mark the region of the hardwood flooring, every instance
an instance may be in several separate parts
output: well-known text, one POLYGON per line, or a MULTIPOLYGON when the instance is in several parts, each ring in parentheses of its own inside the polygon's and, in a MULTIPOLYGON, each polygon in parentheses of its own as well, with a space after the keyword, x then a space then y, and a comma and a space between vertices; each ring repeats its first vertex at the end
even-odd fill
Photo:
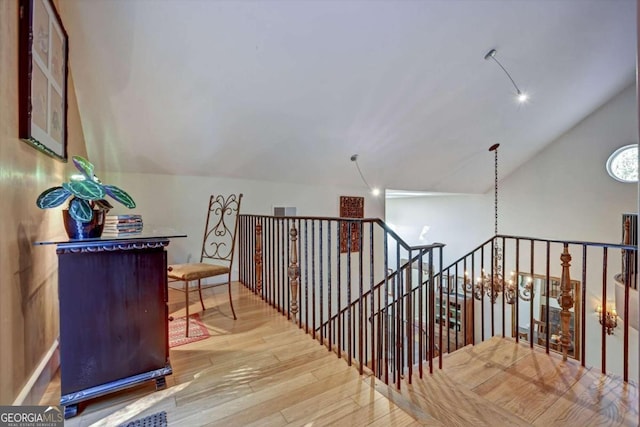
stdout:
MULTIPOLYGON (((438 426, 585 425, 638 426, 638 392, 636 386, 579 366, 573 362, 563 363, 559 358, 508 340, 496 338, 445 356, 443 369, 421 379, 414 374, 411 385, 404 381, 400 392, 370 376, 359 376, 357 370, 328 350, 239 284, 234 284, 234 304, 239 320, 232 320, 225 287, 207 290, 205 303, 207 310, 200 315, 212 334, 210 338, 171 349, 170 356, 174 374, 167 378, 167 390, 156 391, 153 382, 86 402, 77 416, 64 422, 68 426, 113 426, 160 411, 166 411, 169 426, 316 426, 329 425, 352 426, 438 426)), ((60 395, 59 375, 51 383, 40 404, 58 404, 60 395)), ((184 315, 182 294, 170 292, 170 310, 174 316, 184 315)), ((191 312, 200 310, 194 296, 191 312)))
POLYGON ((392 399, 398 394, 407 402, 402 407, 420 421, 419 414, 424 412, 442 422, 446 426, 530 426, 638 426, 640 421, 638 411, 638 389, 636 384, 623 382, 621 378, 601 374, 594 368, 583 368, 574 359, 564 363, 558 353, 547 354, 540 348, 530 349, 527 345, 508 339, 495 337, 475 346, 469 346, 444 356, 443 369, 421 379, 415 373, 410 384, 404 383, 400 393, 381 384, 376 388, 392 399))

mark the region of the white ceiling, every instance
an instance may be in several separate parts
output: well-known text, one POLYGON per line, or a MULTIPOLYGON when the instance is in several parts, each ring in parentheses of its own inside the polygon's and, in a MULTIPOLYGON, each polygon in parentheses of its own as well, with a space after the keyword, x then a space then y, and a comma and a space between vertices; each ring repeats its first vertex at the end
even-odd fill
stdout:
POLYGON ((359 153, 358 163, 371 186, 417 191, 484 192, 493 186, 493 155, 486 150, 495 142, 500 142, 501 176, 507 175, 635 80, 636 35, 635 0, 407 1, 263 1, 150 0, 108 1, 67 0, 60 2, 70 40, 70 62, 89 156, 100 171, 111 171, 237 177, 261 180, 356 187, 363 185, 350 155, 359 153), (531 95, 530 103, 520 106, 513 100, 514 88, 497 64, 483 58, 491 48, 519 86, 531 95))

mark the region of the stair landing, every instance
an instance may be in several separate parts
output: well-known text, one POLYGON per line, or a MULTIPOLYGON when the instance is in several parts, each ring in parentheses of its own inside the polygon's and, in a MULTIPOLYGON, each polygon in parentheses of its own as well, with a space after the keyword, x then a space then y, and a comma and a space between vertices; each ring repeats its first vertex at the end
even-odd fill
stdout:
POLYGON ((619 377, 601 374, 597 369, 583 367, 573 359, 563 363, 561 356, 556 354, 546 354, 542 348, 531 348, 523 343, 517 343, 513 340, 496 337, 474 346, 468 346, 443 357, 443 371, 435 370, 433 375, 425 374, 421 380, 416 373, 411 377, 411 384, 405 379, 400 392, 379 382, 374 387, 424 425, 465 426, 473 425, 502 426, 575 426, 582 425, 639 426, 637 384, 625 383, 619 377))

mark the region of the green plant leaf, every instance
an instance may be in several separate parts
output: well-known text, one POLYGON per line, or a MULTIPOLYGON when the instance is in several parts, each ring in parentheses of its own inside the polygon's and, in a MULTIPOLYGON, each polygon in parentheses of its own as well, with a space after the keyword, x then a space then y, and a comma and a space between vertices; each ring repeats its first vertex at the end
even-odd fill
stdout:
POLYGON ((113 206, 105 199, 99 199, 94 201, 94 208, 97 208, 97 210, 108 210, 106 211, 113 209, 113 206))
POLYGON ((103 185, 104 188, 107 194, 109 194, 112 198, 121 203, 127 207, 131 209, 136 207, 136 204, 129 194, 124 191, 116 186, 112 185, 103 185))
POLYGON ((93 180, 94 170, 94 165, 86 159, 80 156, 73 156, 72 159, 74 164, 76 168, 86 176, 89 180, 93 180))
POLYGON ((105 194, 105 190, 101 185, 94 182, 90 180, 85 180, 83 181, 72 181, 68 183, 63 183, 62 185, 66 190, 70 192, 75 196, 81 199, 88 200, 96 200, 104 198, 105 194))
POLYGON ((71 200, 69 207, 69 214, 77 221, 84 222, 88 222, 92 220, 93 216, 93 211, 88 201, 79 198, 75 198, 71 200))
POLYGON ((71 196, 71 192, 70 192, 62 187, 53 187, 47 190, 46 190, 39 195, 36 201, 37 206, 42 209, 53 208, 59 206, 64 203, 69 196, 71 196))

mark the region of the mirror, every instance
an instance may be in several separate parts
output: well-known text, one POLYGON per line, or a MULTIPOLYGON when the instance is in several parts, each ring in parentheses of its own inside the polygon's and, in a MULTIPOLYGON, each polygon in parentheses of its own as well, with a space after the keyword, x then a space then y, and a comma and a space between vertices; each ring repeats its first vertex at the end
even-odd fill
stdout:
MULTIPOLYGON (((559 340, 561 324, 561 308, 557 300, 560 294, 560 288, 561 278, 549 276, 548 301, 547 300, 547 275, 519 273, 518 282, 520 289, 525 289, 529 283, 533 292, 533 297, 527 301, 521 298, 519 304, 517 332, 520 340, 530 341, 530 333, 533 333, 533 343, 542 347, 546 346, 547 330, 546 317, 548 311, 549 319, 549 351, 562 352, 559 340)), ((574 302, 574 307, 571 311, 570 329, 571 335, 571 343, 568 353, 568 357, 580 360, 580 318, 574 314, 581 312, 581 281, 571 280, 574 302)), ((512 315, 512 326, 513 336, 515 336, 516 326, 516 318, 512 315)))

